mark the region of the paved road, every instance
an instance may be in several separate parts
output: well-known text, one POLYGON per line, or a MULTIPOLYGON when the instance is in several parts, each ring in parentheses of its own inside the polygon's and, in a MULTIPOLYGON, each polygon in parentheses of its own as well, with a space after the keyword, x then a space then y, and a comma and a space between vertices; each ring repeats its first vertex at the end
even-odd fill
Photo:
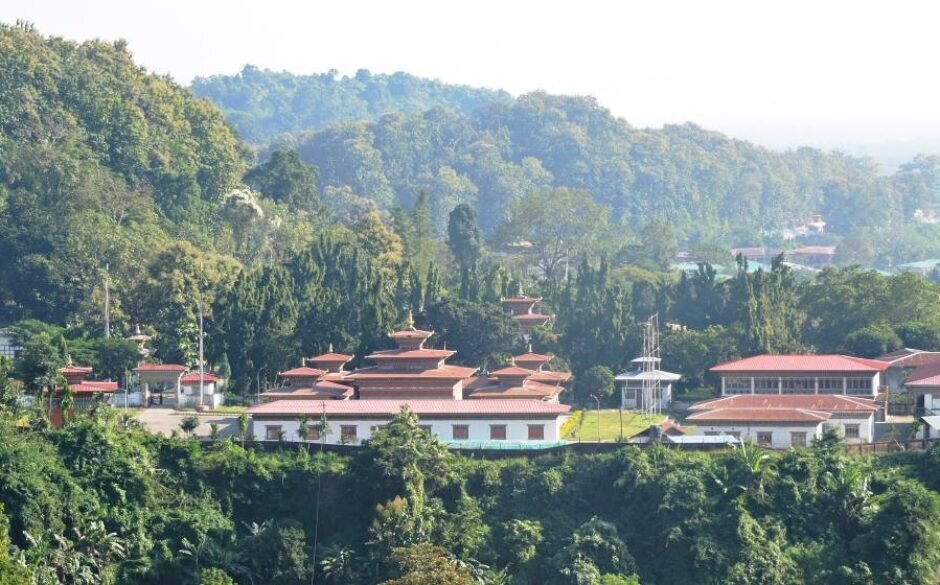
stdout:
MULTIPOLYGON (((184 417, 194 415, 194 412, 182 412, 164 407, 148 407, 140 410, 136 416, 150 433, 170 436, 174 430, 182 434, 180 423, 184 417)), ((229 437, 237 434, 237 415, 214 413, 209 412, 196 415, 200 423, 195 432, 197 436, 209 437, 211 430, 210 423, 217 423, 220 437, 229 437)))

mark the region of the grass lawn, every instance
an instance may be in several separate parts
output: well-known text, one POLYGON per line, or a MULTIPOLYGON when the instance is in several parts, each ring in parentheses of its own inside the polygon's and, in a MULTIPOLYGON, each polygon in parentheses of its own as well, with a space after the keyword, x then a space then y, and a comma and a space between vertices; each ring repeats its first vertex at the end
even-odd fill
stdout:
MULTIPOLYGON (((621 435, 619 410, 610 409, 608 410, 582 410, 576 416, 580 415, 580 420, 576 421, 567 431, 563 438, 570 441, 597 441, 599 436, 601 441, 618 441, 621 435)), ((623 411, 623 436, 625 441, 632 435, 652 425, 662 421, 665 415, 651 417, 628 411, 623 411)))

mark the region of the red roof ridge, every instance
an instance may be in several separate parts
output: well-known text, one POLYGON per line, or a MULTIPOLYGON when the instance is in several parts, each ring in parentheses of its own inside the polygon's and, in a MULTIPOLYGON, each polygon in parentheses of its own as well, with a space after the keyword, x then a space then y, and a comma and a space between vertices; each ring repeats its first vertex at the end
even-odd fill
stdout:
POLYGON ((750 372, 773 371, 825 371, 848 372, 874 372, 887 370, 890 364, 877 360, 837 354, 761 354, 731 361, 709 368, 713 372, 750 372))

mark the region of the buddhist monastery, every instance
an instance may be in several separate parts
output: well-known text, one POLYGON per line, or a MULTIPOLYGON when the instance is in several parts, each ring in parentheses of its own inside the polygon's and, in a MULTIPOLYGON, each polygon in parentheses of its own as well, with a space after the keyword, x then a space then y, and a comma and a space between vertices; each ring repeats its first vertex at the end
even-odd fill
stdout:
POLYGON ((482 376, 476 376, 476 368, 446 364, 456 351, 425 347, 434 332, 417 329, 410 318, 405 328, 388 335, 396 348, 374 352, 364 358, 373 364, 347 372, 344 368, 354 357, 332 352, 305 359, 300 367, 280 372, 281 387, 262 394, 263 403, 249 408, 256 440, 300 440, 298 422, 301 417, 316 419, 326 417, 334 428, 325 442, 346 444, 368 439, 376 429, 407 407, 417 414, 424 428, 442 440, 460 442, 519 441, 553 445, 560 440, 560 428, 570 410, 570 406, 558 404, 558 397, 571 374, 542 370, 551 357, 529 352, 515 357, 513 365, 482 376))
MULTIPOLYGON (((57 370, 65 379, 69 389, 73 396, 72 407, 68 414, 72 415, 76 411, 86 410, 92 406, 99 395, 107 401, 118 389, 118 381, 89 380, 85 378, 93 371, 91 367, 78 366, 73 364, 70 357, 66 366, 57 370)), ((52 423, 56 426, 62 426, 66 414, 61 407, 61 391, 58 391, 59 397, 54 400, 49 412, 52 423)))

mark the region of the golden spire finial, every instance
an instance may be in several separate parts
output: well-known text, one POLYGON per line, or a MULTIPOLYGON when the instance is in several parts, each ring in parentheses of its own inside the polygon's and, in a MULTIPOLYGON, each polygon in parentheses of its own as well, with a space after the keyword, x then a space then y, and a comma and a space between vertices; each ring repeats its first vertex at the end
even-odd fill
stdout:
POLYGON ((306 359, 305 357, 301 357, 300 363, 301 367, 306 367, 306 359))
POLYGON ((528 345, 528 353, 532 353, 533 352, 532 347, 531 341, 528 345))
POLYGON ((66 355, 67 365, 68 367, 72 367, 73 366, 73 362, 72 358, 70 354, 68 354, 66 355))
POLYGON ((334 351, 332 342, 330 342, 328 347, 328 351, 329 353, 333 353, 334 351))
POLYGON ((410 329, 414 330, 415 329, 415 325, 412 311, 413 310, 409 309, 405 324, 406 329, 410 329))

